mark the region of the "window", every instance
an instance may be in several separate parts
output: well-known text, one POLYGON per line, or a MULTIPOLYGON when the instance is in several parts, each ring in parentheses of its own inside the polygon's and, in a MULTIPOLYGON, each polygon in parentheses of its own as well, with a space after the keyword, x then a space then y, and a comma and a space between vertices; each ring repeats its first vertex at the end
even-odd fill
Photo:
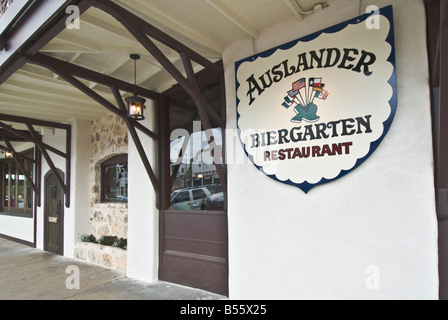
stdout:
POLYGON ((128 196, 128 166, 127 155, 119 155, 111 158, 103 162, 101 166, 101 202, 127 202, 128 196))
MULTIPOLYGON (((14 159, 6 159, 1 161, 1 168, 2 180, 1 185, 2 189, 1 196, 1 211, 9 213, 28 214, 32 214, 33 194, 31 184, 26 180, 25 176, 17 164, 14 159)), ((33 162, 27 159, 21 159, 24 167, 30 177, 33 178, 33 162)), ((33 157, 33 151, 22 154, 26 157, 32 159, 33 157)))
MULTIPOLYGON (((213 144, 209 143, 206 132, 203 127, 194 101, 187 94, 171 97, 169 109, 170 119, 170 130, 173 134, 170 146, 171 205, 168 209, 175 210, 224 210, 224 198, 216 165, 222 164, 223 141, 221 128, 211 120, 211 130, 214 140, 213 144)), ((202 93, 217 114, 221 116, 222 110, 221 89, 220 85, 210 85, 202 89, 202 93)))

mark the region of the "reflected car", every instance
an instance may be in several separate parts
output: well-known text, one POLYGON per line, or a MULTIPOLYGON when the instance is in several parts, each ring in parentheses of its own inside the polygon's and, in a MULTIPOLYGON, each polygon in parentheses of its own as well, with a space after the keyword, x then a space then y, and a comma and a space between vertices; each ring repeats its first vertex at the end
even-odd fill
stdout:
POLYGON ((224 206, 224 198, 221 186, 217 185, 207 185, 203 186, 185 188, 176 190, 171 193, 171 205, 169 209, 178 210, 223 210, 224 206))

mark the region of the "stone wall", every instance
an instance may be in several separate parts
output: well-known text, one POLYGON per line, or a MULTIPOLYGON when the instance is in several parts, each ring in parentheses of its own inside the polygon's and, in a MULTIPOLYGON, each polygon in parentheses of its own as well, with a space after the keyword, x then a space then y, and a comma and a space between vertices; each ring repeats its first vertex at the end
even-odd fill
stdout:
POLYGON ((110 158, 116 155, 128 153, 128 133, 127 128, 123 120, 114 115, 110 115, 102 119, 92 122, 91 129, 92 134, 91 139, 91 180, 92 189, 90 203, 91 212, 90 213, 90 223, 89 232, 98 238, 104 235, 118 236, 120 238, 127 238, 127 203, 101 203, 100 199, 101 177, 101 163, 110 158))
POLYGON ((87 243, 79 242, 75 244, 75 258, 79 259, 95 264, 103 266, 117 270, 122 272, 126 272, 127 260, 127 251, 122 249, 113 247, 96 244, 92 243, 87 243))
MULTIPOLYGON (((128 153, 128 130, 123 120, 113 115, 91 122, 90 169, 90 185, 91 191, 89 221, 89 234, 92 234, 97 239, 103 236, 116 236, 120 238, 127 238, 128 220, 128 203, 101 202, 101 163, 109 159, 114 156, 128 153)), ((117 248, 91 243, 76 242, 75 247, 75 258, 79 259, 125 272, 126 270, 127 251, 117 248)))

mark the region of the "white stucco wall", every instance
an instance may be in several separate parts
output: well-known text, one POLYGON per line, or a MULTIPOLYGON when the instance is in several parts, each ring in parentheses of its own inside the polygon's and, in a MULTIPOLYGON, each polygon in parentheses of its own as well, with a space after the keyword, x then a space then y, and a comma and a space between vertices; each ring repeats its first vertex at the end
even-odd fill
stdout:
MULTIPOLYGON (((71 199, 70 208, 64 208, 64 255, 68 257, 74 257, 74 246, 79 234, 87 233, 89 220, 89 200, 90 181, 89 177, 90 149, 90 122, 75 120, 71 122, 72 128, 71 181, 71 199)), ((36 209, 35 217, 28 218, 4 215, 0 215, 0 233, 7 236, 32 243, 34 242, 34 221, 36 218, 36 247, 43 250, 44 248, 44 226, 43 222, 44 212, 44 193, 45 175, 50 169, 44 158, 42 158, 41 201, 41 206, 36 209)), ((64 130, 54 129, 54 135, 46 135, 42 137, 43 142, 60 150, 65 152, 66 136, 64 130)), ((65 159, 50 152, 48 152, 56 167, 65 173, 65 159)), ((34 148, 34 144, 30 143, 26 143, 16 147, 16 151, 22 151, 34 148)))
MULTIPOLYGON (((71 135, 72 139, 71 158, 71 188, 70 208, 65 207, 65 197, 64 201, 64 256, 74 258, 74 246, 80 234, 87 233, 89 220, 89 208, 90 172, 89 168, 90 160, 90 123, 86 121, 75 120, 71 122, 72 130, 71 135)), ((50 168, 44 158, 42 158, 41 202, 41 206, 36 209, 36 247, 43 250, 44 248, 44 228, 45 188, 45 175, 49 172, 50 168)), ((61 151, 65 152, 66 138, 65 130, 55 129, 55 134, 42 137, 44 143, 56 148, 61 151)), ((65 159, 50 152, 48 152, 55 166, 66 174, 65 170, 66 166, 65 159)))
MULTIPOLYGON (((128 239, 127 262, 127 276, 138 279, 150 282, 154 282, 158 281, 158 270, 159 220, 158 211, 156 208, 156 201, 155 192, 138 152, 133 141, 129 134, 128 157, 128 239)), ((154 172, 156 172, 155 159, 155 141, 137 130, 142 144, 143 145, 154 172)), ((145 115, 146 119, 140 122, 150 129, 154 131, 154 107, 150 101, 147 101, 145 115)))
POLYGON ((90 144, 91 132, 90 121, 75 120, 71 122, 72 128, 72 146, 71 169, 71 198, 70 205, 72 214, 65 216, 66 227, 64 236, 65 238, 65 256, 73 257, 75 244, 83 234, 87 234, 89 229, 90 199, 91 194, 90 163, 90 144))
MULTIPOLYGON (((389 133, 374 154, 356 170, 334 182, 317 187, 307 194, 296 188, 279 183, 263 175, 251 164, 228 164, 229 268, 230 299, 438 299, 437 225, 434 201, 432 147, 426 41, 425 12, 422 0, 385 0, 381 1, 363 1, 363 14, 368 3, 380 6, 394 5, 398 103, 397 113, 389 133), (379 287, 371 289, 365 284, 375 275, 379 287)), ((302 21, 291 19, 261 32, 257 40, 245 39, 234 43, 225 49, 223 56, 227 97, 227 127, 236 130, 235 62, 241 59, 331 26, 357 16, 359 12, 359 1, 335 0, 329 2, 330 6, 322 11, 305 17, 302 21)), ((227 140, 227 159, 245 158, 241 145, 227 140)))

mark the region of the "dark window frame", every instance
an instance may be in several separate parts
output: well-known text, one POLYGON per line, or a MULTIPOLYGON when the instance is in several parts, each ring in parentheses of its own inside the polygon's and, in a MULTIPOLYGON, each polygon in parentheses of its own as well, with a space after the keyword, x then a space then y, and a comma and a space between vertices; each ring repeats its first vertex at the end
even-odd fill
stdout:
POLYGON ((128 165, 128 154, 120 154, 112 157, 106 160, 101 163, 100 173, 101 177, 100 196, 100 202, 103 203, 128 203, 128 201, 119 200, 115 199, 106 199, 106 168, 119 164, 118 165, 126 164, 127 167, 128 165))
MULTIPOLYGON (((25 178, 23 179, 24 197, 24 208, 19 208, 18 206, 11 208, 12 207, 5 208, 5 202, 4 193, 5 189, 4 172, 5 165, 8 164, 9 175, 12 175, 11 169, 11 165, 14 165, 16 177, 14 189, 18 199, 19 189, 19 176, 24 173, 20 169, 16 164, 14 159, 0 159, 0 173, 1 177, 0 188, 0 215, 20 217, 29 218, 33 218, 33 214, 35 206, 35 192, 31 189, 29 189, 29 183, 25 178), (28 201, 30 201, 30 206, 27 206, 28 201), (28 192, 32 193, 28 196, 28 192)), ((23 164, 26 168, 30 168, 33 179, 35 181, 35 173, 34 162, 25 159, 23 164)), ((34 159, 35 150, 32 148, 19 153, 34 159)), ((11 195, 8 193, 8 197, 11 195)))

